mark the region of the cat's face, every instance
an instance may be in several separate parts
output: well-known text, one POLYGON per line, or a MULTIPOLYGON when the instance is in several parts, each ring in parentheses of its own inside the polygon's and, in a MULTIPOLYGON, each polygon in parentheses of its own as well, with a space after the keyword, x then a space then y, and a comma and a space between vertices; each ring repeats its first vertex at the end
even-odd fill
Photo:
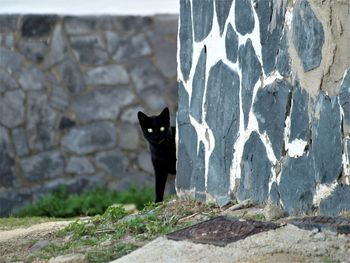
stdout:
POLYGON ((145 138, 152 144, 160 144, 167 139, 167 137, 169 133, 170 122, 169 115, 169 110, 170 109, 166 108, 157 116, 150 116, 150 117, 139 111, 138 116, 139 122, 145 138))

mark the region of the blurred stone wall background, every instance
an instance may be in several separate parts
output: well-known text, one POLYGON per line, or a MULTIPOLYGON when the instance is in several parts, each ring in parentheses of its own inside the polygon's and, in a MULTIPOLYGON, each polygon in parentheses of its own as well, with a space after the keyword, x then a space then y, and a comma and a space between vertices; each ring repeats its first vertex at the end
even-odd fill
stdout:
POLYGON ((105 184, 115 189, 124 189, 132 184, 144 186, 153 183, 153 171, 148 150, 138 125, 137 111, 142 110, 149 114, 157 114, 166 106, 170 107, 172 121, 174 125, 177 104, 176 59, 177 15, 167 15, 147 17, 134 16, 81 16, 69 17, 65 16, 11 15, 0 15, 0 214, 5 215, 10 213, 14 208, 32 200, 62 184, 67 185, 70 191, 76 192, 101 184, 105 184))

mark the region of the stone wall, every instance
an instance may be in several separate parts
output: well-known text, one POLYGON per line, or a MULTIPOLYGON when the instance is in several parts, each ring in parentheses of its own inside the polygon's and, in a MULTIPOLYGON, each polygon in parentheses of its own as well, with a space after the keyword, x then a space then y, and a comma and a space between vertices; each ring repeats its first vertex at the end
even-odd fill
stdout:
POLYGON ((233 200, 241 201, 249 199, 257 203, 271 203, 281 207, 287 215, 311 214, 334 215, 350 210, 349 160, 350 150, 350 5, 348 1, 287 0, 235 0, 216 1, 182 0, 180 6, 178 63, 179 94, 178 129, 178 170, 176 182, 177 191, 181 195, 190 195, 200 200, 215 201, 222 206, 233 200))
POLYGON ((151 114, 157 114, 167 105, 174 114, 177 106, 176 61, 177 16, 168 15, 149 17, 116 17, 108 16, 90 17, 86 16, 78 17, 0 15, 0 214, 8 214, 14 208, 32 200, 61 184, 67 184, 71 191, 79 191, 102 183, 117 189, 123 189, 131 184, 140 185, 153 184, 153 171, 148 150, 140 132, 136 114, 139 109, 151 114))

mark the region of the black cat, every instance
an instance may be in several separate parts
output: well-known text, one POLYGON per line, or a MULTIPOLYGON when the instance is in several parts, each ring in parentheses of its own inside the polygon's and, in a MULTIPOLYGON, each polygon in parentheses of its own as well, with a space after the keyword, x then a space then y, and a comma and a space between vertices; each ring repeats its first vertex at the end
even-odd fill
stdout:
POLYGON ((155 173, 155 202, 159 202, 163 201, 164 191, 168 174, 176 174, 176 157, 175 134, 175 127, 170 127, 169 109, 165 108, 158 116, 152 116, 150 117, 141 112, 138 112, 138 118, 144 137, 149 143, 152 161, 155 173))

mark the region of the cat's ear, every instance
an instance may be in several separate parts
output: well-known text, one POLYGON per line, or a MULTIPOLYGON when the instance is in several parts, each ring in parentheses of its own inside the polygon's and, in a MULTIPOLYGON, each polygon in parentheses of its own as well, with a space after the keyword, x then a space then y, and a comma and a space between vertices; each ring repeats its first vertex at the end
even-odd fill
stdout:
POLYGON ((161 112, 159 116, 160 116, 165 119, 169 119, 169 110, 167 106, 166 108, 164 108, 162 112, 161 112))
POLYGON ((144 123, 148 117, 143 112, 139 111, 138 113, 138 117, 140 124, 144 123))

